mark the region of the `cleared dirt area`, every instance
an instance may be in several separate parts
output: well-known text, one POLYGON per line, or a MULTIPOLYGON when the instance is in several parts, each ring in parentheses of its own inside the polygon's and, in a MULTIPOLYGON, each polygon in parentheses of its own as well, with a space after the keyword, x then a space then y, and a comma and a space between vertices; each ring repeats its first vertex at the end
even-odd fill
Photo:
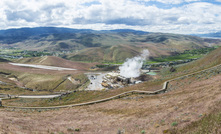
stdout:
POLYGON ((79 70, 87 70, 91 67, 95 65, 97 63, 86 63, 76 62, 75 60, 75 62, 63 59, 58 57, 52 56, 46 56, 44 57, 28 58, 20 59, 15 61, 15 62, 27 64, 32 64, 41 65, 52 66, 68 68, 73 68, 79 70))
POLYGON ((9 63, 9 64, 17 66, 27 67, 36 68, 43 69, 54 70, 61 71, 65 70, 72 71, 77 69, 69 68, 65 68, 61 67, 51 66, 39 65, 27 64, 13 63, 9 63))
POLYGON ((25 67, 12 65, 8 63, 2 63, 0 67, 0 69, 5 71, 14 72, 23 73, 21 72, 28 73, 43 74, 74 74, 82 71, 78 70, 61 70, 63 71, 53 70, 43 69, 35 68, 25 67))
POLYGON ((203 79, 197 80, 185 86, 181 86, 167 93, 154 96, 131 96, 120 99, 94 105, 63 109, 46 111, 40 110, 35 111, 29 110, 0 109, 0 117, 1 121, 0 124, 2 133, 6 132, 11 133, 62 133, 74 133, 97 134, 111 134, 116 133, 121 130, 128 134, 140 133, 144 131, 149 134, 169 133, 168 131, 173 128, 180 129, 189 124, 204 117, 208 113, 220 102, 221 96, 221 87, 220 83, 221 75, 217 75, 207 79, 203 79), (80 133, 75 131, 75 128, 80 129, 80 133))
POLYGON ((73 74, 86 71, 91 67, 95 65, 97 63, 86 63, 74 62, 63 59, 58 57, 51 56, 47 56, 45 57, 27 58, 16 60, 15 62, 27 64, 39 65, 52 66, 64 68, 69 68, 76 69, 78 70, 54 70, 44 69, 25 67, 12 65, 8 63, 0 63, 0 70, 6 71, 9 72, 15 72, 22 73, 22 72, 26 73, 45 74, 73 74))
POLYGON ((87 74, 89 81, 90 79, 90 83, 89 86, 84 90, 101 90, 105 88, 101 85, 101 84, 103 80, 103 77, 107 74, 105 73, 89 73, 87 74))

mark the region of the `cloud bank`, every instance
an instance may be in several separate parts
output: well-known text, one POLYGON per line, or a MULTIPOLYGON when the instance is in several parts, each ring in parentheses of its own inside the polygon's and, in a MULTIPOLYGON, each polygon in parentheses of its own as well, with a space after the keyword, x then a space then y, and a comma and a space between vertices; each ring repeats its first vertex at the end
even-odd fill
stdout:
POLYGON ((210 1, 206 0, 116 0, 118 1, 110 0, 46 0, 19 0, 21 1, 13 0, 0 0, 0 29, 16 28, 23 27, 53 26, 57 27, 84 28, 98 30, 123 29, 131 29, 148 31, 153 32, 166 32, 190 34, 191 33, 204 33, 220 31, 221 29, 221 0, 210 1))

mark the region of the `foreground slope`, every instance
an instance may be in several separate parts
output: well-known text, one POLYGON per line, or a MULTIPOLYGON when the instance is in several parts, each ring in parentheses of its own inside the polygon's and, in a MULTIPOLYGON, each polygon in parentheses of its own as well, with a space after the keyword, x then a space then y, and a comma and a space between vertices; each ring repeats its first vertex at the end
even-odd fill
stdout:
MULTIPOLYGON (((24 110, 2 109, 0 111, 0 117, 4 121, 0 123, 2 127, 1 132, 15 132, 28 133, 32 132, 41 133, 74 133, 76 128, 82 133, 100 134, 107 133, 117 133, 120 131, 131 134, 140 133, 144 130, 147 134, 160 133, 170 133, 174 132, 179 133, 188 133, 188 131, 181 130, 186 126, 190 125, 196 121, 201 120, 215 108, 221 108, 217 106, 220 104, 221 92, 220 84, 221 74, 216 74, 210 75, 210 72, 206 72, 209 74, 203 73, 175 81, 169 85, 169 89, 174 89, 167 93, 153 96, 138 95, 130 96, 119 99, 97 104, 86 106, 56 110, 45 111, 40 109, 35 111, 31 110, 24 110)), ((215 125, 206 132, 212 133, 215 130, 220 133, 220 127, 215 125)), ((221 71, 220 67, 218 71, 221 71)))

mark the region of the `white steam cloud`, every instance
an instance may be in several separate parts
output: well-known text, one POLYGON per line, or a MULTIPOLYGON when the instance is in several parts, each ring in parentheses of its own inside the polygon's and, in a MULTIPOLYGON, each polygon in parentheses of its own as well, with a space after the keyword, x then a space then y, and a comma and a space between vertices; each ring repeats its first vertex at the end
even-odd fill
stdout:
POLYGON ((128 78, 132 77, 136 77, 140 76, 140 70, 142 66, 144 61, 145 61, 148 56, 149 58, 149 52, 146 48, 146 50, 143 50, 142 54, 139 56, 129 59, 126 60, 126 62, 124 62, 122 66, 119 67, 120 71, 120 75, 125 77, 128 78))

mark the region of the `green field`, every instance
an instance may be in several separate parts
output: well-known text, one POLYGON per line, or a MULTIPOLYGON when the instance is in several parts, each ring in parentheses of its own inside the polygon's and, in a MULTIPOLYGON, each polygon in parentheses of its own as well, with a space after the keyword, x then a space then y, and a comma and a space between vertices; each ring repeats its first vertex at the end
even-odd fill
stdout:
POLYGON ((52 55, 53 54, 49 52, 39 51, 30 51, 18 49, 0 49, 0 58, 3 58, 9 60, 21 58, 35 57, 46 56, 52 55))
POLYGON ((220 48, 217 46, 215 47, 209 47, 197 49, 189 50, 187 50, 182 53, 177 53, 176 55, 168 56, 164 56, 163 58, 163 56, 156 58, 154 58, 149 61, 147 61, 147 64, 155 63, 166 62, 176 61, 181 60, 196 59, 202 58, 204 56, 217 48, 220 48))
POLYGON ((179 55, 166 57, 162 57, 156 58, 150 61, 149 63, 155 63, 166 62, 175 61, 182 60, 193 59, 197 59, 202 57, 204 55, 200 54, 199 55, 185 54, 181 54, 179 55))

